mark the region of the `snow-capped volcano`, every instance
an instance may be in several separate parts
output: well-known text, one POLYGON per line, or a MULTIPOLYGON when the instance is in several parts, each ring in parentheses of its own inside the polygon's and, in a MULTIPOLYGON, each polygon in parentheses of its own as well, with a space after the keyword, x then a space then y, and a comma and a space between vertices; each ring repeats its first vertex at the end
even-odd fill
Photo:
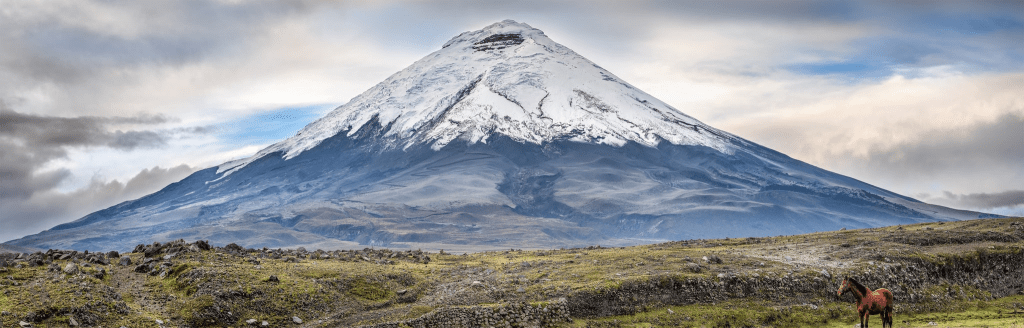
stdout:
MULTIPOLYGON (((523 23, 506 20, 475 31, 463 33, 447 42, 442 48, 392 76, 304 128, 293 137, 265 149, 248 160, 253 160, 274 152, 285 152, 285 158, 290 158, 341 132, 353 134, 370 121, 376 120, 389 128, 382 137, 388 139, 389 146, 406 148, 416 143, 428 143, 436 151, 456 139, 462 139, 471 143, 486 142, 492 135, 502 135, 517 141, 535 144, 563 140, 621 146, 630 141, 653 147, 664 141, 679 145, 701 145, 728 153, 730 143, 726 134, 708 126, 636 88, 571 50, 551 40, 541 31, 523 23)), ((240 161, 225 168, 233 168, 248 161, 240 161)))
POLYGON ((598 244, 621 245, 690 238, 760 236, 980 217, 985 215, 927 204, 793 159, 709 126, 652 97, 525 24, 507 20, 455 37, 442 47, 302 129, 294 136, 264 149, 251 157, 202 170, 153 194, 106 209, 9 244, 27 247, 73 249, 130 249, 137 244, 170 239, 207 239, 216 244, 236 243, 252 247, 313 247, 330 248, 374 246, 476 250, 488 248, 542 248, 598 244))

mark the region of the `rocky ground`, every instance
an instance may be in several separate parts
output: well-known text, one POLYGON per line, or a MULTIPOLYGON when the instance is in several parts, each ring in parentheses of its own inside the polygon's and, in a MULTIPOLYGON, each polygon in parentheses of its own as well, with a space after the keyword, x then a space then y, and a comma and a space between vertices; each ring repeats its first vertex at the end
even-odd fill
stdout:
POLYGON ((139 246, 128 254, 50 250, 46 252, 0 254, 0 327, 346 327, 355 326, 380 327, 533 327, 562 326, 637 327, 852 326, 854 316, 852 296, 838 297, 835 292, 843 276, 853 277, 871 288, 888 287, 896 297, 897 327, 939 325, 944 320, 958 320, 1002 327, 1024 322, 1024 219, 1014 218, 924 224, 779 237, 682 241, 622 248, 594 247, 535 251, 508 250, 465 254, 365 248, 361 250, 246 249, 233 244, 215 248, 205 242, 176 241, 139 246))

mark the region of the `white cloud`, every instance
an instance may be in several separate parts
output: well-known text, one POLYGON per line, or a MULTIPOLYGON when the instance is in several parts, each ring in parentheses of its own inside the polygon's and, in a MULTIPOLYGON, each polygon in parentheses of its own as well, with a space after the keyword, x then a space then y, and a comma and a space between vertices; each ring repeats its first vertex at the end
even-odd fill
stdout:
POLYGON ((37 193, 26 199, 0 199, 0 209, 4 214, 4 218, 0 221, 5 229, 0 229, 0 242, 35 233, 69 221, 69 218, 79 218, 96 210, 115 205, 121 202, 137 198, 156 191, 191 174, 196 169, 185 164, 169 168, 154 167, 141 170, 129 179, 105 181, 101 180, 92 180, 88 185, 69 192, 62 192, 55 190, 49 190, 37 193))

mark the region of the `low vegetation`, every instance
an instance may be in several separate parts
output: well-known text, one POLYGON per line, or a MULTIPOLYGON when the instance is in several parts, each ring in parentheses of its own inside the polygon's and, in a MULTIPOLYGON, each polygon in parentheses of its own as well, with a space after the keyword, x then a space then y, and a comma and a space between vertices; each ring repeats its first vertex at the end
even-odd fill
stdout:
MULTIPOLYGON (((572 327, 852 327, 857 322, 852 296, 838 297, 835 292, 843 276, 853 277, 871 288, 886 287, 895 293, 895 327, 1024 327, 1024 218, 1010 218, 922 224, 777 237, 681 241, 622 248, 594 247, 535 251, 510 250, 463 254, 409 250, 367 249, 338 251, 310 250, 246 249, 233 244, 223 247, 180 241, 141 245, 129 254, 52 251, 29 254, 0 254, 0 327, 19 327, 24 324, 42 327, 91 326, 114 327, 336 327, 362 326, 384 327, 451 326, 572 327)), ((876 315, 871 323, 882 324, 876 315)))

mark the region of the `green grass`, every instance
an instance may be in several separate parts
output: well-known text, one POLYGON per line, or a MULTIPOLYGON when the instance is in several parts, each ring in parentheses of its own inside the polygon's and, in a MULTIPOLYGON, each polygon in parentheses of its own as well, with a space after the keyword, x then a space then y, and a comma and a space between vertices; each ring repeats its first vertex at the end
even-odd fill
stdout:
POLYGON ((8 311, 12 309, 13 305, 8 297, 4 294, 0 294, 0 311, 8 311))
POLYGON ((368 282, 364 279, 356 279, 349 283, 349 293, 362 299, 373 301, 379 301, 388 299, 394 296, 394 292, 391 291, 384 288, 383 284, 368 282))

